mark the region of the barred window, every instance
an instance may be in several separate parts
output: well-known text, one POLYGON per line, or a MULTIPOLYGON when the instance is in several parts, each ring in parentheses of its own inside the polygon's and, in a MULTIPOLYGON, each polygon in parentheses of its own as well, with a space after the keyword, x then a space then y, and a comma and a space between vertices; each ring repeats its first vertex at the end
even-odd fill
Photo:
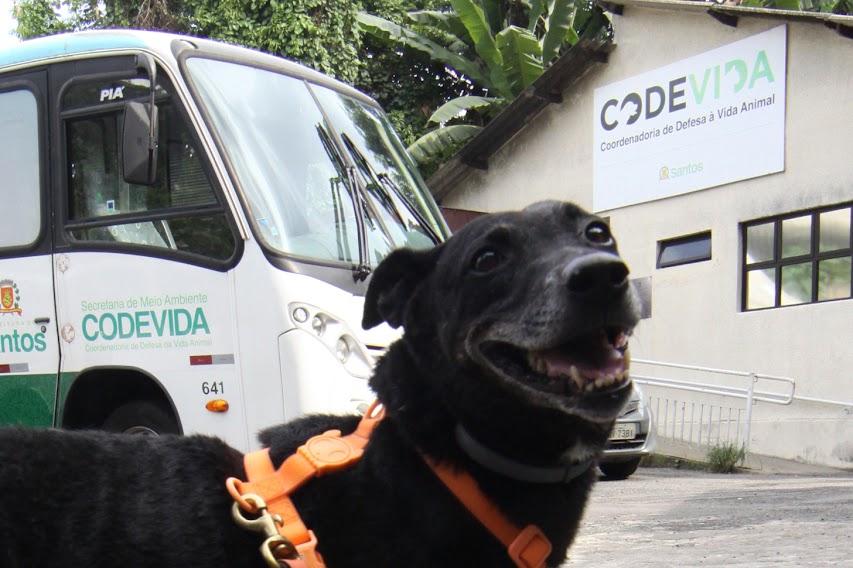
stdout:
POLYGON ((743 253, 743 311, 851 298, 853 294, 853 205, 847 203, 747 222, 742 225, 743 253))

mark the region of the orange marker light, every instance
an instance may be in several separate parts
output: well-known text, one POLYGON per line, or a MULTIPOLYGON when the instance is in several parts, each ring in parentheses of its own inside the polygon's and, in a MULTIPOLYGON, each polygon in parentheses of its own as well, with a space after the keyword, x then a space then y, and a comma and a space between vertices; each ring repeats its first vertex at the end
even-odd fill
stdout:
POLYGON ((227 400, 221 399, 213 399, 206 403, 205 407, 208 411, 220 413, 225 412, 229 410, 229 404, 227 400))

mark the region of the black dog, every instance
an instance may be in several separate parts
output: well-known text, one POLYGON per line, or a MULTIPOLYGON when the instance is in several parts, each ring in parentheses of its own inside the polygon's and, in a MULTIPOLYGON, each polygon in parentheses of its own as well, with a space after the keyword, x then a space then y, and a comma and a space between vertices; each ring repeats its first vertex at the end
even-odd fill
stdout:
MULTIPOLYGON (((544 202, 518 212, 485 216, 472 222, 444 244, 425 252, 402 250, 392 253, 376 270, 367 295, 363 323, 367 328, 385 321, 406 331, 378 364, 371 382, 388 415, 376 430, 362 460, 349 470, 314 479, 293 496, 305 523, 316 533, 328 568, 358 567, 513 566, 504 547, 467 512, 425 464, 424 455, 468 472, 497 507, 518 526, 537 524, 554 545, 547 565, 563 563, 594 480, 594 459, 604 445, 613 421, 630 392, 625 349, 628 335, 637 321, 634 295, 606 224, 571 204, 544 202)), ((238 528, 230 516, 231 500, 223 485, 227 476, 244 478, 241 455, 216 439, 201 436, 148 438, 105 434, 11 429, 0 432, 0 563, 3 567, 226 566, 263 566, 258 550, 261 537, 238 528)), ((352 431, 356 417, 311 416, 260 434, 277 465, 310 436, 332 428, 352 431)))

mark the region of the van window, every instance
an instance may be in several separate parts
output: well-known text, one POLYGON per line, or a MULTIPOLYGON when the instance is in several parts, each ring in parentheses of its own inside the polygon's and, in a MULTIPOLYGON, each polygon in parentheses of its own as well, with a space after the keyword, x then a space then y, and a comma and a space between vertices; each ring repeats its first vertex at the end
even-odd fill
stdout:
MULTIPOLYGON (((121 149, 123 106, 111 104, 92 106, 92 114, 75 112, 65 122, 68 163, 68 172, 70 235, 77 240, 122 243, 182 251, 222 260, 229 258, 234 251, 235 241, 202 162, 199 153, 181 114, 170 99, 168 88, 160 89, 158 84, 159 132, 158 177, 154 186, 130 184, 123 180, 121 149)), ((129 98, 147 99, 147 88, 126 89, 129 98)), ((85 93, 94 89, 83 85, 70 88, 69 93, 85 93)), ((78 103, 81 98, 65 96, 64 101, 78 103)), ((132 83, 137 87, 146 80, 135 79, 132 83)))
POLYGON ((370 104, 319 85, 310 85, 301 79, 269 70, 230 62, 191 57, 186 62, 191 82, 220 140, 246 201, 249 214, 262 241, 276 251, 331 263, 361 261, 375 266, 394 248, 405 246, 422 249, 434 246, 443 236, 443 224, 423 184, 384 115, 370 104))
POLYGON ((0 224, 0 248, 24 246, 34 243, 40 232, 41 209, 40 166, 38 135, 38 115, 36 99, 32 92, 24 89, 0 93, 0 147, 0 170, 3 174, 0 180, 0 192, 2 196, 3 220, 0 224))

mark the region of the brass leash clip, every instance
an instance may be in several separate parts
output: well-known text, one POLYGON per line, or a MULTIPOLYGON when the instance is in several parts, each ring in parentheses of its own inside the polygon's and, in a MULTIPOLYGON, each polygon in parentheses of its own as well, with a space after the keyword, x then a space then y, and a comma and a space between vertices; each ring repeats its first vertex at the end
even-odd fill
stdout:
POLYGON ((255 509, 248 514, 258 514, 255 518, 248 518, 236 501, 232 506, 232 516, 237 524, 247 530, 262 533, 265 539, 260 548, 261 553, 269 568, 280 568, 285 565, 282 561, 298 558, 297 550, 293 544, 279 533, 278 526, 283 523, 279 515, 270 515, 264 500, 256 494, 244 494, 243 499, 251 504, 255 509))

